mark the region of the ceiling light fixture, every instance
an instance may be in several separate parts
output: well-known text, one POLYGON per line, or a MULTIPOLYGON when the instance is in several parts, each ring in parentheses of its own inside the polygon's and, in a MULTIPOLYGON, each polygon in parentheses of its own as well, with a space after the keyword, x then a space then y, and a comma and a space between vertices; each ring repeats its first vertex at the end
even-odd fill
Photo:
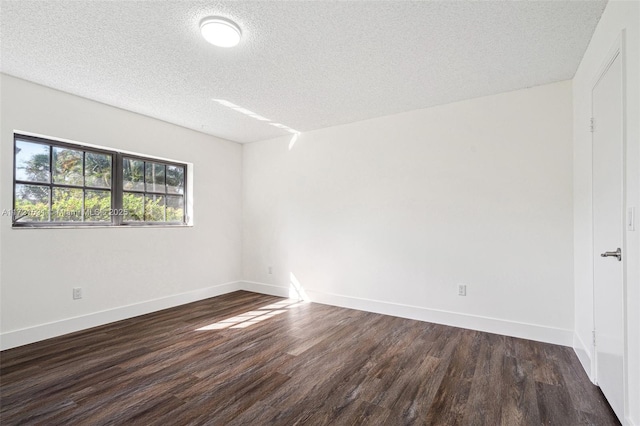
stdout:
POLYGON ((210 43, 217 46, 226 48, 236 46, 240 41, 242 33, 238 25, 232 21, 221 17, 209 17, 202 20, 200 27, 203 38, 210 43))

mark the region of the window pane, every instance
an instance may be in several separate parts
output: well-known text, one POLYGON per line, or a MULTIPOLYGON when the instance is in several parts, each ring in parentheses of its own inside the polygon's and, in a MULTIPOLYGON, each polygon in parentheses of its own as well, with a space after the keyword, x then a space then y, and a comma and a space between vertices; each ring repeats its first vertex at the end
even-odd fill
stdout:
POLYGON ((81 151, 58 147, 53 147, 53 182, 55 183, 71 185, 83 185, 83 152, 81 151))
POLYGON ((165 211, 164 207, 164 196, 160 195, 151 195, 147 194, 145 197, 145 221, 152 222, 165 221, 164 215, 165 211))
POLYGON ((87 190, 85 192, 85 221, 92 222, 98 221, 101 222, 106 221, 107 223, 111 221, 110 215, 111 205, 111 194, 109 191, 87 190))
POLYGON ((175 194, 183 194, 184 188, 184 168, 177 166, 169 166, 169 164, 166 168, 166 174, 167 192, 175 194))
POLYGON ((17 184, 15 187, 15 217, 18 222, 28 222, 49 221, 49 187, 44 186, 17 184))
POLYGON ((111 188, 111 163, 112 159, 110 155, 96 153, 86 152, 85 157, 85 185, 94 187, 111 188))
POLYGON ((184 209, 183 204, 183 196, 166 196, 166 217, 167 221, 178 221, 182 222, 184 220, 183 213, 184 209))
POLYGON ((82 221, 83 189, 67 188, 53 188, 52 207, 52 221, 82 221))
POLYGON ((146 162, 145 173, 146 191, 151 192, 158 192, 165 193, 165 166, 161 164, 146 162))
POLYGON ((123 193, 123 199, 124 221, 144 221, 144 195, 140 194, 130 193, 123 193))
POLYGON ((50 183, 50 163, 49 158, 50 154, 48 145, 34 143, 23 141, 16 141, 16 158, 15 165, 16 179, 26 181, 50 183))
POLYGON ((140 160, 136 160, 128 158, 123 158, 123 189, 128 190, 133 190, 144 191, 144 161, 140 160))

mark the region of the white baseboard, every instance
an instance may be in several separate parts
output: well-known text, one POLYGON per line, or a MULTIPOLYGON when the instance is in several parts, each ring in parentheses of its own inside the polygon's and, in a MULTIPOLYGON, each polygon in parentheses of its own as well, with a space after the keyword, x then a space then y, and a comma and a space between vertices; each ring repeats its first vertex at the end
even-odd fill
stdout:
POLYGON ((241 289, 240 283, 236 281, 152 300, 76 317, 0 334, 0 351, 28 344, 66 334, 153 312, 236 291, 241 289))
MULTIPOLYGON (((569 330, 460 313, 368 299, 311 291, 306 292, 312 302, 441 324, 515 337, 556 344, 575 347, 573 331, 569 330)), ((289 288, 270 284, 248 281, 237 281, 148 301, 36 326, 4 333, 0 335, 0 351, 101 325, 224 294, 239 290, 243 290, 282 297, 292 297, 289 288)))
POLYGON ((595 379, 592 373, 592 360, 591 351, 578 334, 574 332, 573 339, 573 348, 584 370, 588 376, 591 382, 595 384, 595 379))
POLYGON ((268 284, 250 281, 239 281, 239 285, 241 290, 270 295, 281 297, 290 297, 289 289, 284 287, 268 284))
MULTIPOLYGON (((305 290, 312 302, 406 318, 475 330, 538 341, 571 347, 573 343, 573 330, 563 329, 468 314, 432 309, 421 307, 381 301, 305 290)), ((240 287, 244 290, 284 297, 289 297, 289 289, 285 287, 250 281, 240 281, 240 287)))

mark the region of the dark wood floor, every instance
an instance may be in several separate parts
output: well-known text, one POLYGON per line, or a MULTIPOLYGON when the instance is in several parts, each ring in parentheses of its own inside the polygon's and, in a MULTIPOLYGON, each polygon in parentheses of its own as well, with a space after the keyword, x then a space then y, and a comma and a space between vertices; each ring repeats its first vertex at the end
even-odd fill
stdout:
POLYGON ((227 425, 297 424, 438 425, 606 425, 619 424, 598 389, 590 383, 570 348, 318 304, 301 304, 274 297, 245 292, 238 292, 9 350, 0 353, 0 424, 94 425, 105 424, 176 425, 198 424, 227 425))

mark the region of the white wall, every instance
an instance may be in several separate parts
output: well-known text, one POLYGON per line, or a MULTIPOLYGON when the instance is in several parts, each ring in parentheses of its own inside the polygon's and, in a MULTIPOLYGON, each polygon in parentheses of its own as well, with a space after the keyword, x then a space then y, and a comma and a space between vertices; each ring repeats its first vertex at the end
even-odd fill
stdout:
MULTIPOLYGON (((576 336, 574 345, 586 370, 593 376, 594 363, 591 333, 593 329, 592 222, 591 197, 592 161, 591 136, 588 125, 591 115, 591 90, 604 60, 624 28, 626 47, 624 51, 626 66, 626 164, 627 206, 634 207, 640 214, 640 64, 640 2, 612 0, 607 5, 573 81, 574 129, 574 220, 575 318, 576 336)), ((639 231, 628 232, 626 236, 625 258, 627 303, 627 412, 627 422, 640 425, 640 248, 639 231)))
POLYGON ((315 301, 468 327, 570 345, 573 327, 572 152, 571 82, 567 81, 304 133, 290 150, 288 137, 244 145, 243 186, 243 265, 244 277, 257 290, 285 294, 293 276, 315 301), (467 297, 456 296, 456 283, 467 283, 467 297))
POLYGON ((12 229, 10 216, 0 217, 1 252, 1 327, 3 348, 161 308, 226 291, 230 288, 221 284, 239 281, 241 273, 241 186, 242 146, 170 124, 1 74, 1 133, 0 210, 12 208, 13 130, 24 131, 193 163, 194 179, 194 226, 185 228, 17 229, 12 229), (72 301, 72 287, 83 287, 83 300, 72 301))

